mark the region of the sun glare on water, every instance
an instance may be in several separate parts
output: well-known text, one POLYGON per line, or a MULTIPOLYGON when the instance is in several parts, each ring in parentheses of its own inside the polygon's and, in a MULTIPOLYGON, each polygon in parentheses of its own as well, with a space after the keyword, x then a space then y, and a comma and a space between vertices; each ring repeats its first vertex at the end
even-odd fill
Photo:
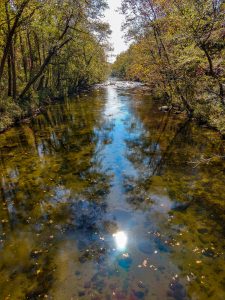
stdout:
POLYGON ((119 232, 118 232, 114 234, 113 235, 113 236, 115 240, 117 249, 120 250, 124 250, 126 248, 127 242, 127 236, 125 232, 121 231, 119 232))

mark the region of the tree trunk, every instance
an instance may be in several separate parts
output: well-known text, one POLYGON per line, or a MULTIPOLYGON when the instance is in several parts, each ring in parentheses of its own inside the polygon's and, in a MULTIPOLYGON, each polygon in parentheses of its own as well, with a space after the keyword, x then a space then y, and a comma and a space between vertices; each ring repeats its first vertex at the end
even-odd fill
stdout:
POLYGON ((11 57, 12 73, 12 95, 14 100, 16 99, 17 93, 17 83, 16 66, 16 57, 15 46, 15 42, 11 45, 10 50, 11 57))
POLYGON ((50 62, 53 56, 56 55, 59 50, 65 45, 72 40, 69 38, 63 42, 58 46, 54 46, 49 52, 45 60, 41 66, 39 70, 29 81, 22 92, 21 93, 18 98, 21 100, 26 94, 30 88, 38 79, 42 74, 50 62))
MULTIPOLYGON (((31 0, 24 0, 20 6, 16 14, 15 19, 13 25, 7 35, 6 39, 6 43, 3 51, 3 55, 1 59, 0 66, 0 81, 1 81, 3 74, 6 61, 8 54, 10 51, 10 47, 12 43, 13 37, 15 33, 18 26, 19 26, 19 22, 24 10, 30 1, 31 0)), ((7 1, 5 3, 6 13, 8 16, 8 7, 9 1, 7 1)), ((8 24, 8 21, 7 22, 8 24)))
POLYGON ((38 57, 40 67, 42 65, 41 54, 40 48, 40 44, 38 36, 36 32, 33 32, 35 43, 37 47, 38 57))
POLYGON ((206 57, 208 61, 209 67, 209 75, 217 80, 219 87, 219 95, 221 102, 222 105, 225 106, 225 102, 224 89, 223 85, 220 81, 220 79, 217 75, 214 69, 213 62, 208 50, 205 44, 201 44, 200 47, 203 51, 204 52, 206 57))
POLYGON ((11 97, 12 95, 12 79, 11 64, 11 59, 9 53, 8 55, 8 96, 11 97))
POLYGON ((29 52, 29 76, 30 74, 29 78, 32 78, 33 72, 34 63, 34 59, 32 49, 30 37, 30 33, 27 30, 27 40, 29 52))
POLYGON ((25 51, 22 37, 21 33, 19 34, 20 40, 20 47, 22 56, 22 60, 24 72, 24 74, 26 82, 28 81, 27 72, 27 59, 25 55, 25 51))

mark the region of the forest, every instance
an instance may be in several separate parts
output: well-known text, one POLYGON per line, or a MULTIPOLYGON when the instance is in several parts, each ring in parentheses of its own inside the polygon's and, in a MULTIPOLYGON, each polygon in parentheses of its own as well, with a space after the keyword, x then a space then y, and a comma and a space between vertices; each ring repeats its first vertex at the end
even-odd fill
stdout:
POLYGON ((225 60, 225 0, 0 0, 0 300, 225 300, 225 60))
POLYGON ((79 89, 86 87, 104 80, 108 69, 108 64, 106 59, 107 37, 110 33, 109 24, 102 22, 102 15, 107 6, 106 1, 102 0, 8 0, 1 0, 0 5, 0 131, 4 130, 18 120, 31 115, 41 107, 55 99, 75 92, 79 89))
MULTIPOLYGON (((107 1, 101 0, 69 0, 63 1, 49 0, 45 1, 37 0, 19 0, 15 1, 5 0, 0 3, 0 130, 1 132, 19 120, 34 113, 54 99, 77 92, 78 90, 105 80, 109 73, 109 65, 107 61, 107 52, 109 48, 108 38, 111 32, 108 24, 103 21, 102 17, 107 6, 107 1)), ((225 2, 220 0, 208 0, 204 1, 188 0, 174 0, 170 1, 160 0, 122 0, 121 13, 126 16, 126 21, 123 26, 127 39, 131 41, 129 49, 119 55, 112 67, 112 75, 121 78, 134 81, 140 81, 148 85, 154 96, 162 98, 167 102, 169 109, 173 109, 177 112, 184 111, 189 117, 197 119, 201 124, 206 124, 218 130, 224 135, 225 129, 225 2)))
POLYGON ((162 98, 168 103, 168 107, 178 112, 185 111, 188 116, 197 120, 201 123, 217 129, 223 134, 225 134, 225 14, 225 2, 220 0, 173 0, 169 1, 161 0, 123 0, 122 11, 126 16, 126 21, 123 27, 126 32, 127 39, 132 41, 131 45, 128 50, 120 54, 112 67, 112 75, 129 80, 135 80, 143 82, 149 86, 154 96, 162 98))

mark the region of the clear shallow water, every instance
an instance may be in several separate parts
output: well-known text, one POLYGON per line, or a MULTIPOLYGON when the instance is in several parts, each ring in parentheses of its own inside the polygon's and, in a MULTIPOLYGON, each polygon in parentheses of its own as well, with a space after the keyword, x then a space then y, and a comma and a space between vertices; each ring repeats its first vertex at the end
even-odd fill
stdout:
POLYGON ((200 299, 225 300, 225 242, 224 238, 225 204, 224 143, 216 133, 186 122, 180 117, 159 112, 160 103, 155 102, 144 88, 120 84, 100 86, 94 91, 49 107, 46 113, 36 118, 32 123, 11 130, 0 136, 0 274, 0 299, 126 299, 169 300, 200 299))

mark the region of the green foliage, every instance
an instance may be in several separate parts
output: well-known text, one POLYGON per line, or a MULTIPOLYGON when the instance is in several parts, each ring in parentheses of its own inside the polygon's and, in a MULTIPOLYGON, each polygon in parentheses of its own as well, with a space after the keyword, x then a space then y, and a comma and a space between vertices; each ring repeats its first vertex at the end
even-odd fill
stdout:
POLYGON ((128 51, 119 55, 116 61, 112 67, 112 75, 131 80, 139 80, 147 84, 151 87, 153 93, 157 94, 166 95, 169 102, 177 106, 178 105, 186 110, 188 114, 206 122, 223 132, 225 123, 225 57, 224 18, 225 12, 224 3, 219 1, 213 0, 199 1, 193 0, 189 1, 185 0, 176 1, 154 0, 136 1, 134 6, 134 0, 124 0, 122 8, 127 17, 125 26, 128 36, 133 39, 133 43, 128 50, 128 51))
POLYGON ((118 56, 116 62, 113 64, 112 69, 112 76, 118 77, 126 79, 128 79, 128 75, 129 67, 131 63, 131 58, 129 54, 131 53, 129 52, 124 52, 119 55, 118 56))
POLYGON ((73 93, 82 88, 103 81, 108 71, 108 65, 106 59, 106 53, 108 45, 107 37, 110 33, 109 25, 101 21, 102 14, 107 5, 106 0, 68 0, 64 1, 52 0, 43 1, 33 0, 23 0, 13 1, 3 0, 0 4, 0 87, 1 97, 7 101, 7 97, 11 97, 21 108, 24 113, 35 110, 42 104, 54 97, 61 97, 69 93, 73 93))
POLYGON ((9 97, 5 99, 0 98, 0 132, 6 128, 12 125, 16 118, 20 118, 22 111, 20 107, 16 104, 12 98, 9 97))

